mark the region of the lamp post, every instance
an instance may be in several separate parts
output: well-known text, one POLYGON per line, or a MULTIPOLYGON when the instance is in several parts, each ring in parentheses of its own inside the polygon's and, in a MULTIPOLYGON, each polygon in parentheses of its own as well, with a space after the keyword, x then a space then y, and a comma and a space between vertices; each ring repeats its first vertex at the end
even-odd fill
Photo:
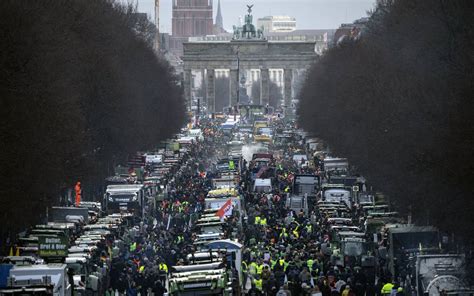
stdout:
POLYGON ((240 102, 240 60, 239 51, 239 47, 237 47, 237 73, 236 77, 237 81, 236 80, 237 90, 237 97, 236 104, 234 107, 234 121, 236 121, 236 117, 238 110, 238 106, 240 102))

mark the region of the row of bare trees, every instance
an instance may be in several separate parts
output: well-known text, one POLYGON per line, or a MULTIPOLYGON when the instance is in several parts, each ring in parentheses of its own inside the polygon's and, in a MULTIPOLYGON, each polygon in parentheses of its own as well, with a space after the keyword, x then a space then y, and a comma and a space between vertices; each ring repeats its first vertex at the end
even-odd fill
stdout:
POLYGON ((102 181, 112 163, 126 158, 126 154, 142 149, 150 148, 179 130, 183 123, 185 110, 180 87, 168 63, 156 56, 150 45, 151 26, 138 16, 133 7, 121 5, 112 0, 48 0, 40 1, 6 0, 0 2, 0 112, 2 120, 0 127, 1 144, 0 153, 1 172, 0 185, 0 237, 4 238, 38 221, 46 206, 56 200, 61 189, 73 186, 77 179, 88 185, 102 181))
POLYGON ((307 130, 325 139, 338 155, 348 156, 353 164, 380 189, 387 193, 402 213, 411 212, 418 223, 433 224, 446 231, 452 232, 474 242, 474 200, 473 195, 474 173, 474 96, 474 2, 469 0, 385 0, 380 2, 372 13, 368 26, 360 38, 345 40, 330 50, 314 65, 307 79, 300 98, 299 123, 307 130))

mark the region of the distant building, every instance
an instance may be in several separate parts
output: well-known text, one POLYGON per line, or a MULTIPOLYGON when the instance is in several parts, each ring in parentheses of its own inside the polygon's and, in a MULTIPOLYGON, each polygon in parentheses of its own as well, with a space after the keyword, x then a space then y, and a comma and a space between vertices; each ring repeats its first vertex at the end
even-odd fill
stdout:
POLYGON ((365 29, 369 19, 368 17, 365 17, 354 21, 353 23, 343 24, 337 29, 334 35, 333 41, 332 45, 336 45, 345 40, 350 39, 358 39, 365 29))
POLYGON ((225 28, 224 30, 223 18, 221 10, 221 4, 220 0, 218 0, 218 7, 217 11, 216 20, 214 26, 214 34, 219 34, 226 33, 225 28))
POLYGON ((296 30, 296 19, 292 17, 288 16, 266 16, 257 20, 257 28, 264 28, 264 33, 279 32, 291 32, 296 30))
POLYGON ((172 13, 172 35, 170 38, 170 50, 174 53, 180 55, 182 54, 183 48, 182 43, 187 41, 189 37, 210 35, 214 34, 213 15, 213 7, 212 0, 173 0, 172 13))

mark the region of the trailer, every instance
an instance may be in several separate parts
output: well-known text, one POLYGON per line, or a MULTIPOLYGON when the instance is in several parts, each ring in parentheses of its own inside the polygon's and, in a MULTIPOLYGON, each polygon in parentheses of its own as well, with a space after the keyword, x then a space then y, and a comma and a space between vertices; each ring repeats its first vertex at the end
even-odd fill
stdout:
POLYGON ((56 264, 50 264, 14 266, 9 270, 9 274, 7 280, 7 284, 5 288, 0 289, 0 296, 13 295, 33 295, 72 296, 72 287, 67 270, 66 264, 56 264))

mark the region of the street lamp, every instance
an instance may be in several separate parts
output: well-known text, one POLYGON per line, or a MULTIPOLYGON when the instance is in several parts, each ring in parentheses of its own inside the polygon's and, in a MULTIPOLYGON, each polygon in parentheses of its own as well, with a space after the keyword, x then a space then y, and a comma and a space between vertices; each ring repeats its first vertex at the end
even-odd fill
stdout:
POLYGON ((235 81, 237 86, 237 97, 236 104, 234 107, 234 121, 236 121, 236 117, 238 109, 238 106, 240 102, 240 60, 239 51, 239 47, 237 47, 237 75, 236 80, 238 81, 235 81))

